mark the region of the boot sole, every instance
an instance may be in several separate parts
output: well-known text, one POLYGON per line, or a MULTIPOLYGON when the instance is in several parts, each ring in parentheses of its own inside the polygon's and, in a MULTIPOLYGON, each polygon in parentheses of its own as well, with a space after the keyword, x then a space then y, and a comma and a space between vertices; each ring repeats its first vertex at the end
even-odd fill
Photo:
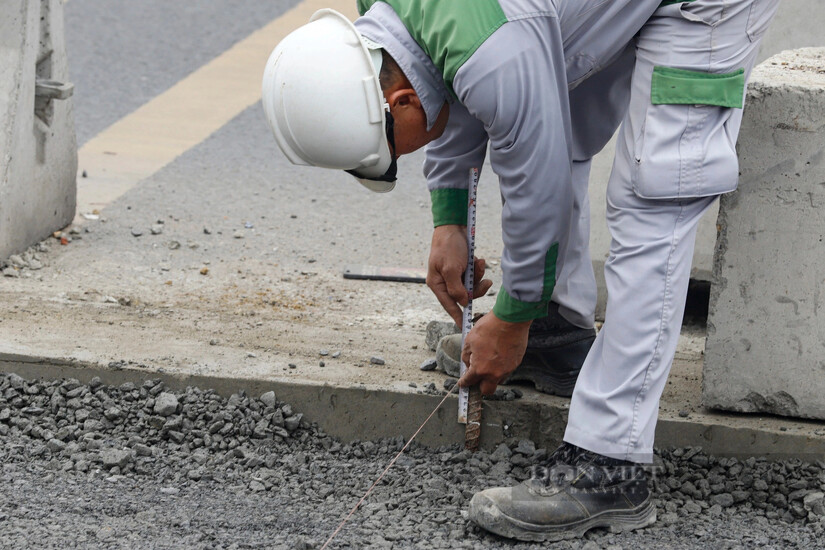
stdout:
POLYGON ((470 502, 469 518, 486 530, 509 539, 532 542, 552 542, 583 537, 586 532, 595 528, 603 528, 612 533, 618 533, 640 529, 653 524, 656 520, 656 509, 650 497, 635 508, 622 511, 607 511, 570 524, 549 526, 534 524, 517 520, 504 514, 495 505, 478 502, 475 498, 470 502))

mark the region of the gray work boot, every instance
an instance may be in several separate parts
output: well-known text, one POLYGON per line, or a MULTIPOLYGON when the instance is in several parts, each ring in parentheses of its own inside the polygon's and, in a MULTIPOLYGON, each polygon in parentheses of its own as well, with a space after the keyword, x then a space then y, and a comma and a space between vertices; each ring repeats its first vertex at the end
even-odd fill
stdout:
MULTIPOLYGON (((581 367, 595 338, 595 330, 580 328, 566 321, 558 312, 558 305, 551 302, 548 309, 548 316, 534 320, 530 328, 526 353, 520 365, 504 383, 526 381, 534 384, 538 391, 545 393, 567 397, 571 396, 581 367)), ((454 334, 441 339, 436 350, 437 365, 450 376, 458 377, 461 352, 461 334, 454 334)))
POLYGON ((614 533, 638 529, 653 524, 656 519, 656 510, 651 498, 645 473, 641 465, 609 458, 584 450, 565 442, 550 458, 547 466, 535 468, 530 479, 514 487, 488 489, 475 494, 470 503, 469 518, 485 530, 505 537, 525 541, 555 541, 581 537, 591 528, 605 528, 614 533))

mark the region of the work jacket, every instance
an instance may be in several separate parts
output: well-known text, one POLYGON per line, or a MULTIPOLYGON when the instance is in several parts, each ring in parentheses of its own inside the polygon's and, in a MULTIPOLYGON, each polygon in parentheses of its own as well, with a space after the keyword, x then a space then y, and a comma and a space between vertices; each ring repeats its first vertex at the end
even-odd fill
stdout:
POLYGON ((354 23, 361 34, 382 46, 395 59, 420 98, 430 129, 445 102, 450 103, 449 119, 443 135, 427 147, 424 171, 431 194, 434 225, 466 224, 469 169, 482 166, 489 145, 491 167, 499 178, 502 199, 503 281, 493 311, 501 319, 515 323, 544 316, 568 248, 568 235, 573 225, 572 161, 589 159, 605 145, 614 132, 627 107, 629 77, 607 79, 598 85, 587 85, 588 79, 609 69, 622 55, 632 55, 631 40, 662 0, 358 0, 361 17, 354 23), (571 112, 571 97, 577 94, 598 94, 603 100, 583 102, 591 106, 584 112, 571 112))

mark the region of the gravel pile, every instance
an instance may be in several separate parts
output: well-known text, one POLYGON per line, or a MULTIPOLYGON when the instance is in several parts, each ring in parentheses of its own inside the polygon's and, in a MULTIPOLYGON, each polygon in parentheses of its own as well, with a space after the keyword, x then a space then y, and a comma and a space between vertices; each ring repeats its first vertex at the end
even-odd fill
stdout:
MULTIPOLYGON (((0 503, 0 548, 54 548, 318 548, 404 443, 403 437, 345 444, 324 434, 270 392, 255 398, 240 393, 227 398, 195 388, 172 392, 159 379, 106 387, 95 379, 86 386, 74 380, 28 381, 14 375, 0 375, 0 490, 5 496, 0 503)), ((615 535, 594 531, 584 539, 551 545, 513 544, 483 532, 466 520, 463 512, 474 492, 492 485, 513 484, 529 475, 531 465, 547 456, 548 452, 525 440, 500 445, 495 451, 471 454, 456 447, 428 449, 413 444, 335 541, 332 548, 580 548, 747 548, 817 548, 825 526, 825 463, 815 462, 715 459, 693 448, 661 452, 653 472, 661 519, 655 526, 639 532, 615 535)))
POLYGON ((50 251, 49 240, 38 243, 30 247, 21 254, 15 254, 6 259, 0 258, 0 273, 5 277, 9 277, 14 278, 23 277, 27 278, 32 277, 34 273, 42 269, 46 264, 45 255, 50 251))

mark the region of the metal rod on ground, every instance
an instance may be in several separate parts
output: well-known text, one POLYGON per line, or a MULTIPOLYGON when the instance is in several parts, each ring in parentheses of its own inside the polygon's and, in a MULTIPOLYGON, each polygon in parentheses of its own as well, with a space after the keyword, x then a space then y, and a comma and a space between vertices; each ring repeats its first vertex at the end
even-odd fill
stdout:
MULTIPOLYGON (((462 334, 462 350, 467 336, 472 326, 472 308, 474 284, 474 255, 476 220, 476 202, 479 173, 478 168, 471 168, 469 175, 467 230, 468 260, 464 281, 467 294, 467 303, 463 311, 462 334)), ((458 400, 458 422, 466 424, 465 435, 465 448, 471 451, 478 450, 479 445, 482 405, 482 398, 479 388, 476 386, 472 388, 460 388, 458 400)), ((462 359, 460 363, 460 376, 464 376, 467 366, 462 359)))

